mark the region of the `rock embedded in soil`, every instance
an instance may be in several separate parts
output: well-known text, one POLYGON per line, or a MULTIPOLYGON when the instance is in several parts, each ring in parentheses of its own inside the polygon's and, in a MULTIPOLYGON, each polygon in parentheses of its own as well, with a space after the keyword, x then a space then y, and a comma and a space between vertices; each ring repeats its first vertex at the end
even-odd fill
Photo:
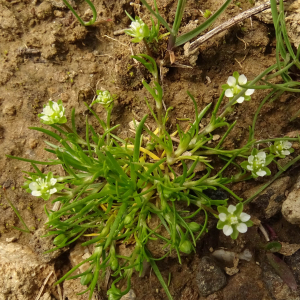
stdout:
POLYGON ((289 223, 294 224, 300 224, 300 179, 299 177, 296 183, 291 191, 288 195, 282 206, 282 213, 285 218, 289 223))
POLYGON ((207 296, 221 289, 225 286, 227 281, 226 276, 219 266, 216 264, 214 260, 209 257, 204 256, 201 260, 196 272, 196 281, 199 292, 202 296, 207 296))
POLYGON ((300 250, 298 251, 292 255, 288 257, 285 257, 285 261, 286 263, 290 268, 298 285, 300 284, 300 250))
MULTIPOLYGON (((0 300, 34 300, 46 277, 53 271, 53 267, 40 262, 35 254, 26 246, 15 243, 4 244, 6 243, 0 243, 0 300)), ((48 280, 49 287, 55 282, 53 277, 48 280)))
POLYGON ((40 260, 46 263, 48 263, 52 261, 58 257, 65 251, 69 248, 66 247, 49 253, 43 253, 55 247, 53 243, 54 235, 46 237, 41 237, 44 235, 49 232, 44 228, 39 228, 41 229, 36 230, 29 242, 29 245, 32 250, 37 254, 40 260))
POLYGON ((300 296, 298 295, 297 291, 292 291, 288 285, 277 275, 272 267, 266 264, 262 264, 263 276, 263 280, 267 289, 272 297, 272 299, 279 300, 300 300, 300 296))
MULTIPOLYGON (((260 217, 269 219, 281 211, 282 204, 286 197, 285 194, 287 189, 289 189, 291 185, 290 177, 286 176, 277 180, 255 198, 252 200, 251 205, 255 207, 257 212, 260 214, 260 217)), ((256 193, 263 185, 260 185, 256 187, 247 191, 243 195, 243 199, 247 199, 256 193)))

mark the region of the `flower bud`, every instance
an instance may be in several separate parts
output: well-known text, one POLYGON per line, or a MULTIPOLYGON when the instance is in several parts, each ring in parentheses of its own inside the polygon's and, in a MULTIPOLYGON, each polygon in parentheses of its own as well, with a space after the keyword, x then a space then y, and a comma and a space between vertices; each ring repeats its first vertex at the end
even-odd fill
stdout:
POLYGON ((192 232, 196 232, 200 230, 201 226, 200 224, 199 226, 199 224, 195 222, 190 222, 192 223, 188 223, 188 225, 190 229, 192 232))
POLYGON ((118 269, 119 265, 118 259, 115 257, 113 257, 112 259, 111 257, 110 266, 112 270, 112 271, 116 271, 118 269))
POLYGON ((184 253, 189 254, 192 252, 193 248, 191 242, 188 240, 186 240, 182 242, 179 246, 179 250, 184 253))
POLYGON ((100 236, 104 237, 108 235, 110 228, 109 226, 105 226, 102 230, 100 234, 100 236))
POLYGON ((58 237, 57 235, 53 241, 53 244, 58 246, 59 245, 64 242, 65 238, 66 240, 66 235, 64 234, 59 234, 58 237))
POLYGON ((131 223, 133 219, 133 216, 131 215, 127 215, 124 220, 124 224, 127 225, 131 223))
POLYGON ((87 285, 91 282, 93 278, 93 274, 92 273, 88 273, 88 274, 81 276, 81 280, 80 281, 81 285, 87 285))

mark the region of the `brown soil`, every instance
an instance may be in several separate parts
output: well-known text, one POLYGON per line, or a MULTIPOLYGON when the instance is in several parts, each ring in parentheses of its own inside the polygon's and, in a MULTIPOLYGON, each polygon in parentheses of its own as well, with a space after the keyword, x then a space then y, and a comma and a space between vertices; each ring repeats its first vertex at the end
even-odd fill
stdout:
MULTIPOLYGON (((133 137, 127 124, 134 118, 140 120, 148 111, 144 98, 149 96, 141 83, 142 78, 151 79, 144 69, 130 58, 132 54, 145 53, 143 46, 130 43, 130 37, 124 35, 114 36, 113 32, 127 27, 129 23, 125 10, 132 15, 137 14, 149 23, 151 18, 145 9, 130 5, 130 0, 108 1, 93 0, 98 13, 98 21, 96 25, 84 28, 59 0, 39 1, 20 0, 8 1, 1 0, 0 5, 0 110, 0 184, 7 189, 8 196, 17 208, 28 226, 34 230, 42 227, 46 219, 43 206, 52 207, 51 201, 45 202, 26 193, 21 187, 24 181, 22 170, 33 171, 29 163, 5 158, 7 154, 38 160, 45 160, 51 157, 44 149, 45 135, 27 128, 40 125, 37 115, 48 100, 62 100, 68 112, 75 107, 78 131, 84 134, 85 130, 84 119, 87 114, 92 125, 99 129, 93 116, 88 113, 83 102, 91 103, 97 89, 104 88, 119 96, 111 119, 114 124, 121 124, 116 133, 122 138, 133 137)), ((170 131, 175 130, 176 118, 194 118, 194 109, 186 91, 194 95, 200 108, 217 99, 221 91, 221 86, 234 71, 245 74, 248 79, 252 79, 275 62, 274 28, 253 18, 251 23, 248 19, 213 38, 200 47, 200 53, 192 69, 171 67, 164 69, 164 100, 167 107, 173 106, 169 123, 170 131)), ((209 249, 223 247, 236 251, 247 248, 254 252, 256 261, 265 260, 256 245, 264 241, 256 226, 235 242, 213 228, 198 246, 196 255, 184 258, 181 266, 176 259, 168 258, 158 264, 166 282, 171 272, 170 290, 175 300, 195 299, 241 299, 219 293, 217 298, 203 298, 198 295, 193 273, 200 257, 209 254, 209 249)), ((299 121, 289 122, 290 117, 300 109, 299 96, 290 93, 275 102, 266 104, 262 110, 257 122, 256 139, 279 137, 297 129, 299 121)), ((250 102, 239 105, 229 118, 230 123, 237 120, 237 124, 227 139, 225 145, 229 149, 243 145, 248 140, 248 129, 256 109, 266 93, 255 92, 250 102)), ((15 231, 12 226, 22 227, 13 211, 5 200, 1 190, 0 207, 0 242, 15 235, 21 244, 28 245, 32 235, 15 231)), ((138 299, 168 299, 154 274, 149 271, 144 278, 133 277, 132 286, 138 299)), ((215 11, 223 1, 219 0, 189 1, 183 19, 182 27, 195 20, 204 21, 200 11, 210 10, 215 11)), ((280 241, 300 243, 298 229, 284 221, 280 215, 265 221, 275 228, 280 241)), ((177 2, 172 0, 158 0, 159 10, 171 25, 173 21, 177 2)), ((242 0, 240 7, 232 4, 215 24, 215 26, 251 7, 250 1, 242 0)), ((246 190, 268 180, 264 178, 234 185, 233 189, 240 197, 246 190)), ((254 262, 242 262, 242 269, 253 270, 259 283, 260 274, 254 262)), ((87 19, 91 17, 85 2, 79 2, 76 10, 87 19)), ((183 56, 183 47, 176 50, 177 61, 188 66, 189 60, 183 56)), ((57 257, 57 265, 69 268, 68 255, 57 257)), ((51 171, 62 175, 64 170, 45 166, 43 172, 51 171)), ((294 181, 299 171, 295 167, 289 174, 294 181)), ((154 131, 154 120, 149 116, 147 123, 154 131)), ((252 215, 260 215, 255 206, 250 207, 252 215)), ((98 106, 97 111, 100 116, 105 112, 98 106)), ((184 129, 189 122, 179 122, 184 129)), ((272 173, 277 172, 277 167, 272 165, 272 173)), ((234 276, 228 278, 229 283, 233 280, 234 276)), ((202 123, 209 121, 208 117, 202 123)))

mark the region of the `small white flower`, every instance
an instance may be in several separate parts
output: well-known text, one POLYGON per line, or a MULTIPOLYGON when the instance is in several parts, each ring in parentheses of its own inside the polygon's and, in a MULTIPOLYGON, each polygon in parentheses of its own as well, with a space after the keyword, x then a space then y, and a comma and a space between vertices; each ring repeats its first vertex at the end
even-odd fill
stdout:
POLYGON ((282 156, 286 156, 291 154, 294 150, 292 147, 292 143, 288 142, 290 141, 282 140, 284 141, 276 141, 274 145, 275 150, 275 154, 282 156))
POLYGON ((142 41, 144 38, 148 37, 150 32, 148 26, 138 17, 136 17, 132 22, 129 29, 124 31, 126 32, 125 33, 135 38, 131 41, 137 43, 142 41))
MULTIPOLYGON (((225 90, 225 96, 229 98, 232 98, 241 92, 243 88, 241 87, 240 86, 240 85, 244 85, 247 83, 247 79, 245 75, 244 74, 240 75, 239 76, 238 72, 234 72, 233 76, 229 76, 228 80, 227 81, 227 85, 224 86, 225 90)), ((247 89, 245 93, 245 96, 247 97, 242 96, 237 99, 238 104, 239 103, 242 103, 245 99, 250 101, 250 97, 248 97, 254 93, 254 89, 247 89)))
POLYGON ((38 115, 41 118, 42 122, 49 125, 54 124, 62 124, 67 122, 67 120, 65 116, 65 109, 62 104, 62 100, 58 100, 58 102, 49 101, 49 103, 45 106, 44 107, 42 113, 38 115))
POLYGON ((222 229, 224 234, 227 236, 231 236, 233 239, 237 238, 239 231, 240 233, 244 233, 246 232, 248 227, 252 226, 252 222, 250 221, 250 217, 251 216, 246 213, 242 212, 243 208, 243 204, 239 202, 238 206, 230 205, 226 208, 221 206, 218 207, 219 214, 218 229, 222 229))
POLYGON ((97 97, 93 103, 92 102, 91 107, 94 103, 98 103, 102 105, 106 108, 107 108, 112 104, 114 100, 112 96, 109 91, 105 90, 106 91, 97 91, 98 96, 97 97))
POLYGON ((264 152, 259 152, 255 155, 250 155, 248 158, 248 163, 247 168, 248 170, 253 172, 254 173, 258 176, 264 176, 267 174, 266 171, 262 170, 263 167, 265 167, 266 159, 266 153, 264 152))
POLYGON ((52 173, 48 173, 48 175, 44 178, 37 177, 33 176, 32 180, 34 181, 30 182, 28 186, 31 191, 32 196, 41 196, 45 199, 46 198, 48 199, 50 196, 58 191, 56 187, 55 186, 58 180, 52 177, 52 173))

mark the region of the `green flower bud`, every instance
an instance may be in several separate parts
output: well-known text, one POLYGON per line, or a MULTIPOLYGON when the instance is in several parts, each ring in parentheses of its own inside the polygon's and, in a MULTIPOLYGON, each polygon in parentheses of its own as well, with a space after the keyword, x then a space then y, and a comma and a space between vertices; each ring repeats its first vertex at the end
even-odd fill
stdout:
POLYGON ((100 234, 100 236, 104 237, 108 235, 109 233, 110 227, 109 226, 105 226, 102 230, 100 234))
POLYGON ((112 270, 112 271, 116 271, 118 269, 119 265, 118 259, 115 257, 113 257, 112 259, 111 257, 110 266, 112 270))
POLYGON ((81 285, 87 285, 91 282, 93 278, 93 274, 92 273, 88 273, 88 274, 81 276, 81 280, 80 281, 81 285))
POLYGON ((193 248, 193 247, 190 241, 188 240, 186 240, 182 242, 179 246, 179 250, 184 253, 189 254, 192 252, 193 248))
POLYGON ((124 224, 126 225, 130 224, 133 220, 133 216, 129 214, 129 215, 126 216, 124 220, 124 224))
POLYGON ((59 234, 58 237, 57 235, 53 241, 54 246, 55 245, 59 245, 64 242, 65 238, 66 240, 66 235, 64 234, 59 234))
POLYGON ((196 232, 200 230, 201 227, 198 223, 194 222, 190 222, 192 223, 188 223, 188 225, 190 229, 192 232, 196 232))

